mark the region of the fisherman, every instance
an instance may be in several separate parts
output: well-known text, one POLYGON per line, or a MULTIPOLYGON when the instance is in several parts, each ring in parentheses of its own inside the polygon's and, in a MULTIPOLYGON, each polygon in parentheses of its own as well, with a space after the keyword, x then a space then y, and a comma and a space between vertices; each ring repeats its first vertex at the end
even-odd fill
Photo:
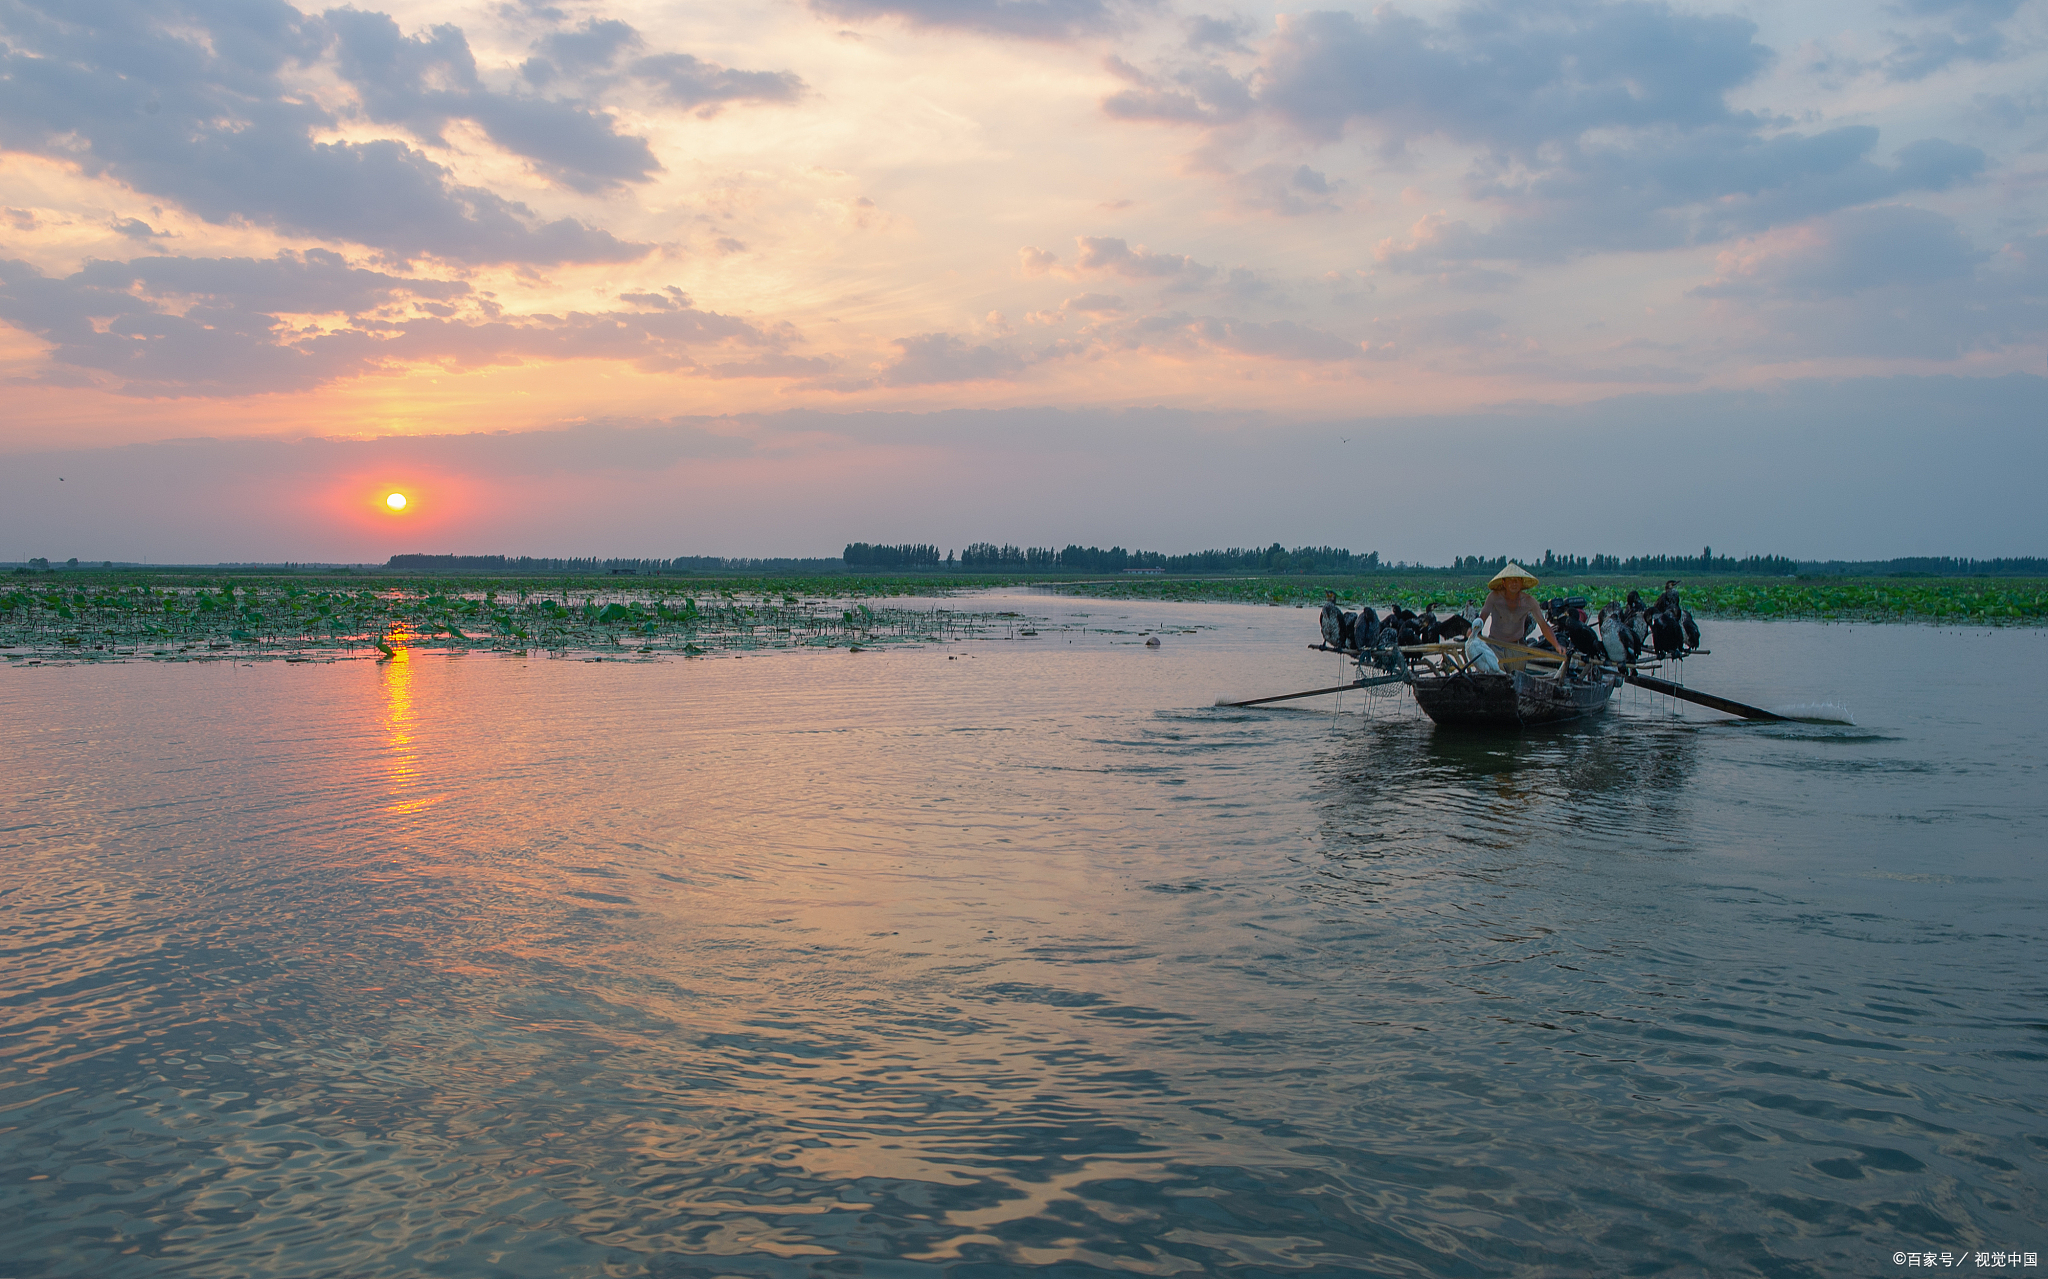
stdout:
POLYGON ((1560 653, 1565 651, 1535 598, 1526 592, 1539 584, 1539 579, 1511 561, 1488 582, 1490 592, 1480 612, 1479 631, 1495 642, 1520 643, 1526 634, 1529 623, 1533 621, 1554 650, 1560 653))

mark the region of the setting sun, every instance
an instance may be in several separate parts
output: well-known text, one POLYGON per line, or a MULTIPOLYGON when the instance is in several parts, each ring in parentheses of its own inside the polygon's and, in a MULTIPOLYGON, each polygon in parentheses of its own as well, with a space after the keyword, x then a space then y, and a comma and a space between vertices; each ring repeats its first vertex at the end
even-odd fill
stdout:
POLYGON ((401 511, 407 506, 407 498, 403 493, 392 492, 385 500, 387 506, 394 511, 401 511))

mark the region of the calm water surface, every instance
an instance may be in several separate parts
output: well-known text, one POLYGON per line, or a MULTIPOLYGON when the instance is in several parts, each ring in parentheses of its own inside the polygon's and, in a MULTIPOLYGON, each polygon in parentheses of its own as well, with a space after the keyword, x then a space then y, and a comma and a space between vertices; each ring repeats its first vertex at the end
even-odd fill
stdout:
POLYGON ((1690 682, 1759 703, 1845 702, 1859 725, 1737 725, 1631 694, 1599 723, 1516 736, 1439 732, 1395 699, 1242 711, 1213 701, 1339 682, 1307 611, 1029 599, 1015 607, 1104 629, 907 650, 637 664, 418 655, 384 664, 43 667, 0 673, 0 942, 0 1274, 332 1276, 1896 1274, 1895 1251, 2048 1251, 2044 924, 2042 631, 1713 623, 1690 682))

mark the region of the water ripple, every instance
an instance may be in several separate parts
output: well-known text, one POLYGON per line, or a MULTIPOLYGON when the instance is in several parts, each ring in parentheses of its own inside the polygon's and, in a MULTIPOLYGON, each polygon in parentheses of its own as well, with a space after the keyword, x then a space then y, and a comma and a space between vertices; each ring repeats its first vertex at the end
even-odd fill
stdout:
MULTIPOLYGON (((6 689, 13 788, 1 799, 0 1188, 15 1275, 1314 1274, 1871 1274, 1898 1248, 2025 1248, 2044 1212, 2042 897, 2026 762, 2041 754, 2040 706, 1907 688, 1866 726, 1728 726, 1631 698, 1604 721, 1515 736, 1440 733, 1399 703, 1346 698, 1340 711, 1214 709, 1213 688, 1334 683, 1297 645, 1295 610, 1249 610, 1157 653, 1085 641, 947 663, 945 653, 636 665, 433 659, 298 669, 80 667, 6 689)), ((1726 626, 1716 649, 1772 655, 1749 700, 1827 701, 1843 671, 1910 666, 1911 629, 1726 626)), ((1180 625, 1164 604, 1128 627, 1180 625)), ((2008 660, 1994 632, 1977 660, 2008 660)))

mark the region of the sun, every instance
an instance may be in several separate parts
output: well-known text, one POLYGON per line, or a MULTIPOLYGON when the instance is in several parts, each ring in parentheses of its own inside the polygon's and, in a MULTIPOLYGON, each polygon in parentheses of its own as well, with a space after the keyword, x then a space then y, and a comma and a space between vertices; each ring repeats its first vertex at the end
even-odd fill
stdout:
POLYGON ((386 497, 385 503, 393 512, 405 510, 407 504, 407 498, 403 493, 393 492, 386 497))

